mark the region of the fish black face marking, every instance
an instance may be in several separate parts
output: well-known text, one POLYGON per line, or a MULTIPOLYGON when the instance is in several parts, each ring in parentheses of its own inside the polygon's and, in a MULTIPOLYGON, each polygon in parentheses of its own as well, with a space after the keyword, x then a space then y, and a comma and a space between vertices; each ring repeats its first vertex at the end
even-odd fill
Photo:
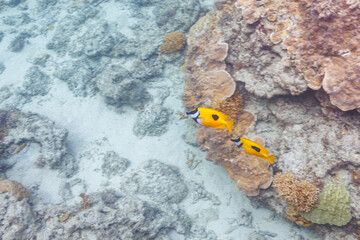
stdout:
POLYGON ((196 108, 192 111, 186 112, 187 115, 192 115, 196 113, 197 113, 198 109, 199 108, 196 108))
POLYGON ((259 148, 255 146, 251 146, 251 148, 258 152, 260 152, 260 148, 259 148))
POLYGON ((215 121, 219 119, 219 116, 215 114, 213 114, 212 117, 215 121))

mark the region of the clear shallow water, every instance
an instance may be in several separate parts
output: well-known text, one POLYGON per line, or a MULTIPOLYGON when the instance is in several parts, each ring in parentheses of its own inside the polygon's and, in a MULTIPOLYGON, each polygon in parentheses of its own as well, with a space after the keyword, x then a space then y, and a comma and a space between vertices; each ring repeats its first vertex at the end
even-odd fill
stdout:
POLYGON ((205 155, 199 148, 185 142, 195 142, 195 130, 193 122, 188 119, 181 120, 178 114, 184 112, 181 97, 184 86, 181 68, 184 60, 185 50, 168 55, 159 56, 158 51, 164 35, 169 32, 178 31, 186 34, 199 17, 213 7, 213 2, 197 1, 129 1, 4 1, 1 8, 0 47, 0 104, 3 111, 2 119, 10 122, 13 116, 16 123, 2 125, 9 133, 2 143, 2 177, 20 182, 30 193, 30 200, 17 201, 13 199, 2 199, 4 222, 1 232, 4 239, 29 239, 34 236, 41 239, 156 239, 316 239, 313 233, 292 225, 261 206, 253 207, 249 199, 237 190, 225 170, 205 160, 205 155), (82 193, 90 196, 91 207, 84 209, 82 193), (13 229, 9 223, 14 217, 22 229, 13 229), (58 219, 68 212, 73 214, 65 222, 58 219), (7 206, 17 206, 19 210, 14 212, 7 206), (196 164, 190 164, 193 155, 196 164))

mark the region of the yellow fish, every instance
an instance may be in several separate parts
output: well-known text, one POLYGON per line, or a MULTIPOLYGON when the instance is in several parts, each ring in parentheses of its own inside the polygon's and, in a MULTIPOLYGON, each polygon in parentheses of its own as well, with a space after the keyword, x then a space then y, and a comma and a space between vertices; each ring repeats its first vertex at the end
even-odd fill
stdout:
POLYGON ((235 139, 231 139, 239 148, 243 148, 247 154, 255 155, 259 157, 268 160, 272 165, 274 162, 275 154, 268 156, 268 155, 270 152, 266 149, 257 143, 245 138, 237 138, 235 139))
POLYGON ((215 128, 222 129, 228 129, 231 134, 232 132, 232 127, 234 122, 232 120, 227 122, 228 116, 216 110, 207 108, 196 108, 195 110, 185 113, 189 116, 192 117, 194 121, 202 125, 215 128))

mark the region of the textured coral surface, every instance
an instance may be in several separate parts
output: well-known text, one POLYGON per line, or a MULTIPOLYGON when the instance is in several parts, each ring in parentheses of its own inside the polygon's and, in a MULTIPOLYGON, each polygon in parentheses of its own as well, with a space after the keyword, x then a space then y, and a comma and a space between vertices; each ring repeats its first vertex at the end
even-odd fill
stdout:
POLYGON ((316 90, 322 87, 329 94, 332 103, 344 111, 360 108, 360 83, 359 78, 360 74, 359 67, 360 63, 358 46, 360 41, 360 35, 358 31, 358 25, 360 21, 360 14, 359 2, 342 0, 336 1, 327 1, 323 0, 313 1, 308 0, 300 1, 288 1, 280 0, 272 1, 238 0, 234 6, 243 10, 244 21, 248 24, 252 24, 256 30, 258 39, 253 39, 253 44, 258 41, 264 47, 268 47, 274 51, 279 43, 287 52, 287 56, 283 63, 286 67, 295 66, 308 82, 309 87, 316 90))
POLYGON ((184 46, 186 42, 186 38, 185 34, 178 32, 171 32, 173 33, 169 33, 164 36, 164 41, 160 47, 160 53, 168 54, 169 53, 175 52, 181 50, 184 46))
POLYGON ((295 210, 308 212, 312 210, 316 205, 318 198, 319 189, 314 185, 306 181, 298 181, 295 177, 290 171, 285 173, 279 173, 274 176, 273 182, 273 186, 276 190, 280 197, 282 198, 294 207, 295 210))
POLYGON ((338 226, 342 226, 346 224, 350 221, 352 217, 350 213, 350 197, 348 192, 344 186, 338 186, 331 184, 326 184, 320 196, 320 201, 316 208, 308 213, 302 211, 301 215, 308 220, 314 223, 323 224, 329 224, 338 226))

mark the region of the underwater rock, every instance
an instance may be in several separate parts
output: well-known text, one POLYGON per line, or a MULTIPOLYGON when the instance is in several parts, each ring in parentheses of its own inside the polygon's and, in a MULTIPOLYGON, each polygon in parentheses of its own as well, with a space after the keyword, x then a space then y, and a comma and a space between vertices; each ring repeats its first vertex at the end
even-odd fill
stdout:
POLYGON ((137 170, 126 176, 126 184, 124 185, 126 190, 133 193, 137 193, 139 195, 147 196, 149 200, 159 203, 180 203, 187 195, 188 191, 182 176, 179 172, 177 168, 170 166, 156 160, 149 160, 142 164, 137 170))
POLYGON ((54 73, 54 76, 66 82, 69 88, 75 96, 83 96, 81 97, 91 96, 95 95, 98 91, 95 81, 95 76, 100 72, 102 68, 102 64, 97 63, 93 63, 84 59, 79 60, 69 60, 59 63, 54 73))
POLYGON ((1 6, 2 4, 10 7, 14 7, 18 5, 21 1, 22 0, 1 0, 0 2, 1 6))
POLYGON ((106 97, 106 102, 111 105, 121 106, 123 104, 128 104, 134 107, 141 105, 146 99, 146 90, 142 82, 129 76, 129 72, 119 64, 113 64, 113 63, 106 66, 103 72, 100 73, 95 79, 98 88, 102 96, 106 97))
POLYGON ((9 87, 5 86, 1 88, 0 89, 0 102, 3 102, 4 101, 13 95, 13 94, 10 89, 9 87))
POLYGON ((190 231, 191 240, 216 240, 218 239, 217 236, 214 231, 207 231, 205 227, 204 226, 200 226, 192 223, 190 231))
POLYGON ((88 25, 87 30, 74 41, 71 41, 69 48, 69 52, 71 56, 75 57, 79 57, 85 55, 89 57, 96 58, 103 56, 109 55, 112 49, 115 44, 115 39, 109 34, 110 28, 107 22, 98 22, 94 25, 88 25))
POLYGON ((66 139, 68 134, 67 130, 56 126, 55 123, 47 118, 35 113, 27 112, 21 112, 18 110, 14 109, 12 110, 0 110, 0 139, 3 141, 0 141, 1 157, 7 158, 17 153, 16 149, 22 144, 31 143, 40 144, 39 156, 36 162, 38 167, 42 167, 46 165, 54 169, 60 168, 66 172, 73 171, 68 168, 73 168, 77 165, 72 163, 75 160, 71 157, 65 157, 67 154, 66 139))
POLYGON ((46 95, 50 90, 51 86, 50 86, 52 82, 49 76, 40 70, 40 68, 36 66, 31 66, 27 71, 25 75, 25 80, 23 84, 24 89, 23 93, 31 97, 39 95, 42 96, 46 95))
POLYGON ((160 75, 163 71, 164 67, 164 61, 161 59, 157 57, 153 57, 142 61, 140 60, 135 61, 132 65, 130 72, 131 76, 144 82, 149 81, 153 78, 160 75))
POLYGON ((68 44, 72 42, 71 39, 79 34, 80 30, 83 26, 87 19, 92 18, 96 16, 98 12, 98 10, 90 5, 86 4, 81 4, 81 6, 73 6, 73 8, 68 10, 69 13, 57 22, 60 23, 56 27, 55 32, 51 40, 46 44, 47 48, 53 50, 62 56, 67 52, 68 48, 68 44))
POLYGON ((153 13, 156 17, 156 24, 165 32, 172 32, 177 31, 186 32, 194 24, 198 17, 200 10, 200 2, 197 0, 189 0, 179 1, 175 2, 171 0, 165 0, 158 3, 157 4, 162 5, 153 9, 153 13))
POLYGON ((169 121, 172 110, 168 108, 166 108, 159 104, 153 104, 152 106, 146 107, 144 111, 140 112, 137 117, 133 129, 134 134, 139 137, 150 136, 160 136, 168 130, 167 126, 169 121))
POLYGON ((2 239, 14 240, 23 239, 31 239, 35 234, 37 228, 35 218, 36 220, 36 214, 34 214, 30 205, 27 200, 18 201, 17 198, 10 195, 6 193, 0 193, 0 220, 1 218, 0 233, 2 239))
MULTIPOLYGON (((275 146, 275 151, 279 152, 278 165, 283 171, 290 171, 302 179, 315 179, 323 178, 333 169, 350 164, 357 167, 360 163, 360 157, 357 153, 356 148, 351 147, 360 145, 360 137, 359 132, 360 126, 356 114, 347 114, 335 109, 328 114, 330 115, 324 115, 313 96, 308 95, 304 95, 297 98, 291 98, 286 97, 276 99, 267 107, 277 119, 278 128, 273 128, 274 131, 281 135, 277 140, 271 137, 274 141, 272 145, 275 146)), ((259 126, 259 129, 269 129, 269 125, 259 126)))
POLYGON ((23 48, 25 44, 26 39, 30 37, 31 36, 27 33, 23 32, 18 35, 11 41, 9 47, 8 45, 8 49, 12 52, 20 52, 23 48))
POLYGON ((216 195, 207 191, 204 186, 203 184, 200 184, 192 181, 187 183, 187 186, 189 190, 190 198, 192 199, 192 203, 194 204, 201 200, 205 201, 209 201, 214 205, 220 205, 221 203, 216 195))
POLYGON ((77 239, 93 237, 97 239, 132 239, 136 240, 149 239, 158 239, 162 236, 166 236, 168 231, 172 230, 180 235, 184 235, 189 231, 190 225, 190 220, 184 211, 178 209, 174 209, 168 205, 161 204, 157 205, 152 204, 133 196, 119 195, 110 200, 116 208, 107 207, 99 195, 92 195, 96 200, 89 209, 81 209, 79 205, 70 207, 38 204, 31 206, 25 201, 17 201, 15 197, 10 197, 6 194, 0 194, 0 216, 3 220, 0 229, 1 236, 9 240, 28 239, 53 239, 57 240, 66 239, 77 239), (48 231, 49 227, 53 230, 48 231))
POLYGON ((126 171, 130 163, 128 159, 121 157, 118 156, 115 152, 111 151, 110 151, 106 153, 103 159, 103 163, 101 167, 102 169, 102 173, 108 177, 110 178, 112 176, 119 175, 126 171))
POLYGON ((2 74, 5 70, 6 69, 4 64, 0 62, 0 74, 2 74))

